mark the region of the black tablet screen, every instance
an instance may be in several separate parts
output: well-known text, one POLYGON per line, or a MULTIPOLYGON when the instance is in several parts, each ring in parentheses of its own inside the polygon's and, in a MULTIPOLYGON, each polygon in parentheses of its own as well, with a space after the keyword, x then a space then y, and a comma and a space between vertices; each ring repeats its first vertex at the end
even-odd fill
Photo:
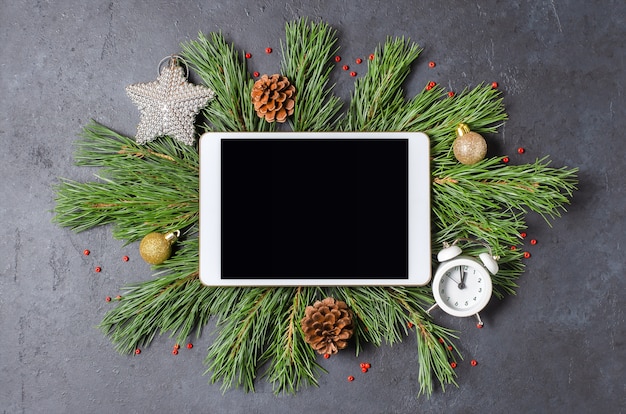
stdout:
POLYGON ((362 278, 369 279, 408 278, 408 139, 222 139, 221 170, 221 258, 223 279, 347 279, 362 278))

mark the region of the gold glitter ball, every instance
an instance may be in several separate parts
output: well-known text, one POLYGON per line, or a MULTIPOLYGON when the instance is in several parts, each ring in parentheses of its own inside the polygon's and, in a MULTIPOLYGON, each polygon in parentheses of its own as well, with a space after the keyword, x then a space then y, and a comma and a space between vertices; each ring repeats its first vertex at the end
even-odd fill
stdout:
POLYGON ((148 263, 154 265, 161 264, 171 256, 172 250, 172 245, 176 240, 181 232, 176 231, 165 234, 154 232, 145 236, 140 243, 139 249, 141 257, 148 263))
POLYGON ((460 124, 457 130, 457 137, 453 143, 453 151, 456 158, 460 163, 467 165, 472 165, 484 159, 487 152, 487 145, 485 139, 479 134, 469 130, 469 127, 465 124, 460 124))

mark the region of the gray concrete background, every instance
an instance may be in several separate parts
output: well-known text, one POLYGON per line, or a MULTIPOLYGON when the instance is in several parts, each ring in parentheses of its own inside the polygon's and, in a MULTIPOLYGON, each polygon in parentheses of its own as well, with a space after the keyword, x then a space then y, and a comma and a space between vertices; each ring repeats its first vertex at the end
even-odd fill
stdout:
MULTIPOLYGON (((626 3, 619 1, 368 1, 148 1, 3 1, 0 5, 0 189, 0 221, 3 233, 0 243, 0 411, 7 413, 209 412, 214 413, 390 413, 433 412, 468 413, 625 412, 624 253, 624 177, 626 173, 624 142, 625 29, 626 3), (92 118, 125 134, 134 134, 140 115, 123 90, 128 84, 155 79, 159 60, 179 50, 179 43, 196 38, 198 32, 220 31, 241 50, 252 51, 251 70, 278 72, 284 22, 303 16, 323 20, 338 29, 343 59, 366 58, 387 35, 408 36, 425 48, 406 89, 411 96, 431 79, 456 91, 482 82, 499 82, 510 118, 499 135, 490 138, 491 151, 510 155, 512 162, 521 163, 549 154, 555 166, 580 167, 580 187, 567 214, 549 227, 537 216, 529 216, 529 236, 537 239, 516 296, 492 302, 483 315, 487 327, 478 331, 470 320, 440 317, 440 322, 459 331, 465 361, 457 368, 459 388, 437 389, 431 399, 418 398, 416 345, 412 336, 398 346, 369 347, 358 359, 349 351, 322 363, 330 373, 321 376, 319 388, 307 388, 295 396, 275 396, 263 379, 253 395, 235 389, 222 394, 219 385, 208 385, 202 362, 211 339, 209 331, 174 358, 170 353, 174 340, 162 335, 138 357, 118 355, 108 340, 95 328, 110 305, 103 298, 116 295, 122 285, 151 277, 149 269, 139 257, 136 245, 125 246, 111 237, 109 227, 78 234, 51 225, 54 192, 50 189, 59 177, 89 180, 93 170, 72 166, 73 144, 82 127, 92 118), (365 360, 373 364, 370 372, 362 376, 357 365, 365 360), (351 373, 358 378, 351 384, 344 379, 351 373), (93 274, 93 266, 103 266, 102 274, 93 274), (515 153, 518 146, 526 147, 525 155, 515 153), (88 258, 81 254, 85 247, 93 252, 88 258), (129 254, 131 261, 123 264, 121 256, 129 254), (264 53, 265 47, 275 48, 271 56, 264 53), (469 365, 471 358, 479 361, 477 368, 469 365), (438 65, 428 69, 430 59, 438 65)), ((347 99, 354 79, 339 69, 334 74, 339 95, 347 99)))

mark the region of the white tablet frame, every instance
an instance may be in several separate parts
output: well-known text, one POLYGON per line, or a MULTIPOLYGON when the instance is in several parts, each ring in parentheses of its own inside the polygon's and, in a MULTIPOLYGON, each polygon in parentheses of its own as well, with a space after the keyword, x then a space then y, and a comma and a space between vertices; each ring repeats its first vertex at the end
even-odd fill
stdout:
POLYGON ((407 286, 420 286, 429 283, 432 273, 431 260, 430 155, 430 146, 428 136, 420 132, 274 132, 270 133, 252 132, 210 132, 202 135, 200 141, 200 279, 203 284, 210 286, 348 286, 353 285, 388 286, 396 285, 407 286), (392 279, 221 279, 221 139, 386 139, 395 139, 407 139, 409 156, 408 167, 409 195, 408 278, 392 279))

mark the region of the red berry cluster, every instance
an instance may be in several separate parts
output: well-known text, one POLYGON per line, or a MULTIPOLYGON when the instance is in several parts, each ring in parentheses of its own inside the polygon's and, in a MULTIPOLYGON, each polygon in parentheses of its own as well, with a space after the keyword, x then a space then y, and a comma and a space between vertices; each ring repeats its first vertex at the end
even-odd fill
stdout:
MULTIPOLYGON (((180 346, 177 342, 173 347, 172 351, 172 355, 178 355, 180 347, 180 346)), ((186 347, 188 348, 186 349, 191 349, 193 348, 193 344, 191 343, 187 343, 186 347)))
MULTIPOLYGON (((244 55, 246 59, 251 59, 253 56, 251 52, 246 52, 244 55)), ((267 54, 271 54, 273 51, 274 50, 270 47, 266 47, 265 49, 265 53, 267 54)), ((254 71, 252 76, 256 78, 260 76, 260 74, 258 71, 254 71)))
MULTIPOLYGON (((345 64, 343 65, 342 66, 342 70, 346 71, 350 70, 350 65, 345 64)), ((363 63, 363 59, 361 58, 356 58, 354 63, 359 64, 359 65, 363 63)), ((342 57, 338 55, 333 59, 338 63, 342 61, 342 57)), ((350 71, 349 75, 352 77, 355 77, 359 74, 355 71, 350 71)), ((374 58, 374 54, 369 55, 369 60, 373 60, 374 58)))
MULTIPOLYGON (((94 268, 94 272, 97 273, 101 273, 104 269, 100 266, 95 266, 94 268)), ((82 253, 85 256, 90 256, 92 251, 88 249, 84 249, 82 253)), ((122 260, 123 262, 127 262, 130 260, 129 256, 123 255, 122 260)), ((106 296, 105 299, 106 302, 111 302, 112 298, 110 296, 106 296)), ((114 298, 117 300, 121 300, 122 296, 118 295, 114 298)))
MULTIPOLYGON (((361 362, 360 364, 361 372, 366 374, 371 367, 371 364, 367 362, 361 362)), ((347 378, 348 381, 351 382, 355 380, 355 378, 353 375, 349 375, 347 378)))
MULTIPOLYGON (((450 364, 451 368, 455 369, 458 365, 456 361, 451 361, 450 364)), ((478 364, 477 360, 473 359, 470 361, 470 365, 473 366, 477 366, 478 364)))

